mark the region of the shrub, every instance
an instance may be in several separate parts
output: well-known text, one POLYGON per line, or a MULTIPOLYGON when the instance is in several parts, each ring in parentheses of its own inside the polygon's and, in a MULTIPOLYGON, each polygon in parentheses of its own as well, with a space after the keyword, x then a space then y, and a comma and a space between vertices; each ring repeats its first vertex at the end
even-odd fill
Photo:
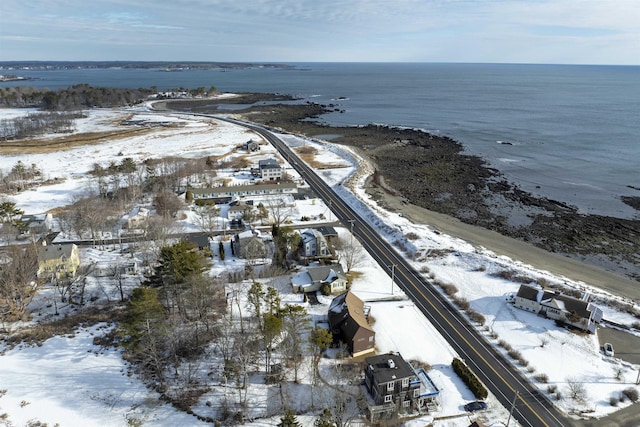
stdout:
POLYGON ((470 307, 470 303, 465 298, 459 297, 455 297, 455 296, 452 298, 454 303, 461 309, 464 310, 468 310, 470 307))
POLYGON ((408 232, 410 233, 405 234, 406 239, 411 240, 417 240, 419 237, 417 233, 413 232, 408 232))
MULTIPOLYGON (((537 381, 541 383, 548 383, 548 379, 549 381, 548 375, 544 373, 542 373, 535 375, 534 378, 537 381)), ((551 392, 555 391, 556 386, 555 385, 551 385, 550 384, 549 389, 553 387, 554 389, 553 391, 549 391, 551 392)))
POLYGON ((614 396, 611 396, 610 399, 610 405, 613 406, 617 406, 618 404, 618 398, 614 396))
POLYGON ((522 358, 522 357, 521 353, 518 350, 512 349, 507 352, 507 354, 513 359, 518 360, 522 358))
POLYGON ((456 294, 458 292, 458 288, 454 285, 452 284, 442 283, 438 283, 439 285, 448 296, 452 296, 456 294))
POLYGON ((553 384, 552 384, 547 387, 547 391, 551 394, 555 393, 556 392, 558 388, 557 385, 553 384))
POLYGON ((638 401, 639 397, 639 393, 637 389, 633 387, 629 387, 629 388, 624 389, 622 393, 631 401, 635 403, 636 402, 638 401))
POLYGON ((486 320, 484 316, 480 313, 474 310, 468 310, 468 315, 470 319, 471 320, 483 326, 486 320))
POLYGON ((331 287, 330 285, 325 283, 320 287, 320 291, 323 296, 329 296, 331 293, 331 287))
POLYGON ((476 398, 481 399, 485 399, 489 393, 477 377, 473 373, 460 359, 454 358, 452 363, 452 367, 455 373, 462 379, 472 392, 476 398))
POLYGON ((548 279, 540 277, 536 280, 537 284, 543 287, 547 287, 549 286, 549 282, 548 279))
POLYGON ((511 351, 512 349, 511 345, 507 342, 503 340, 500 340, 498 343, 499 345, 507 351, 511 351))

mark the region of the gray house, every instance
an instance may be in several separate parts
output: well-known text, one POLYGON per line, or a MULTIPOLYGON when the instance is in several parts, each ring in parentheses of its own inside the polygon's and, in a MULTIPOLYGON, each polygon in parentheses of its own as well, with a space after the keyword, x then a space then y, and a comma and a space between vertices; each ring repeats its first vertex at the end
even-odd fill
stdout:
POLYGON ((318 258, 332 256, 325 237, 319 230, 308 228, 301 233, 301 242, 300 240, 301 256, 308 258, 318 258))
POLYGON ((265 258, 267 253, 267 248, 264 240, 258 231, 249 229, 235 235, 231 243, 233 246, 233 250, 236 256, 245 259, 252 259, 265 258))
POLYGON ((305 271, 297 274, 292 277, 292 286, 294 291, 299 292, 313 292, 317 291, 325 284, 330 285, 331 293, 344 292, 347 288, 348 280, 340 264, 333 264, 331 265, 314 267, 310 267, 305 271))
POLYGON ((416 370, 398 353, 390 353, 365 358, 365 386, 367 393, 367 404, 369 411, 370 421, 374 422, 380 419, 400 413, 410 414, 415 411, 422 412, 436 409, 438 404, 439 390, 423 369, 416 370))

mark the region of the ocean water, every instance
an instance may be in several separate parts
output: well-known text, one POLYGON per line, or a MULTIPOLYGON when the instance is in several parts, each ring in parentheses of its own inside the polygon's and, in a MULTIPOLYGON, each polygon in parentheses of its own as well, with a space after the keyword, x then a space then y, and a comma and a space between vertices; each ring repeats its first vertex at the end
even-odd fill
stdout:
POLYGON ((330 125, 359 125, 373 123, 410 127, 452 137, 462 143, 469 154, 479 155, 513 182, 532 193, 577 206, 581 212, 628 218, 640 218, 639 212, 619 201, 621 196, 640 196, 640 122, 640 66, 587 66, 488 64, 393 64, 371 63, 297 63, 291 68, 263 68, 166 72, 160 70, 88 69, 39 71, 18 70, 11 73, 38 79, 22 83, 0 83, 0 87, 23 84, 54 89, 80 83, 96 86, 123 87, 193 88, 214 86, 225 92, 271 92, 292 94, 314 102, 335 105, 345 112, 327 114, 320 119, 330 125))

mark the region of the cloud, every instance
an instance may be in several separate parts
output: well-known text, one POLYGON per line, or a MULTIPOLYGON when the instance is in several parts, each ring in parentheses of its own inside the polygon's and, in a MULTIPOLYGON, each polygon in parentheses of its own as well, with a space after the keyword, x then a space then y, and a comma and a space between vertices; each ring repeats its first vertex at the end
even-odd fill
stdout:
POLYGON ((554 52, 567 52, 567 61, 593 63, 639 61, 637 53, 640 49, 640 0, 437 0, 348 0, 156 0, 151 4, 145 0, 112 0, 49 2, 35 0, 27 6, 20 0, 5 0, 0 18, 0 39, 7 41, 0 52, 0 60, 39 59, 28 55, 43 50, 39 40, 47 40, 48 52, 60 59, 121 59, 140 59, 129 50, 119 50, 119 46, 128 46, 136 42, 167 48, 144 54, 159 56, 150 59, 276 61, 445 61, 527 62, 528 51, 532 62, 563 62, 561 54, 545 57, 543 52, 553 46, 554 52), (92 58, 73 57, 81 52, 88 53, 92 58), (589 49, 586 45, 597 42, 598 50, 589 49), (72 48, 62 41, 73 38, 72 48))

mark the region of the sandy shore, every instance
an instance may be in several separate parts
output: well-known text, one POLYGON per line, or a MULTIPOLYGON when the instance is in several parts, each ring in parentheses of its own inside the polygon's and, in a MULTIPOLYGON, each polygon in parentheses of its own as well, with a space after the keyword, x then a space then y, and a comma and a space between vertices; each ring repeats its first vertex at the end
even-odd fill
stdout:
POLYGON ((555 275, 577 281, 581 281, 590 286, 596 287, 616 295, 640 301, 640 286, 639 282, 573 259, 546 251, 525 242, 504 236, 496 232, 462 222, 453 217, 428 210, 409 203, 401 196, 390 189, 384 191, 378 187, 373 189, 374 195, 382 206, 389 210, 402 213, 405 217, 418 224, 426 224, 443 233, 459 238, 479 247, 483 247, 499 255, 504 255, 532 266, 538 269, 548 271, 555 275))

